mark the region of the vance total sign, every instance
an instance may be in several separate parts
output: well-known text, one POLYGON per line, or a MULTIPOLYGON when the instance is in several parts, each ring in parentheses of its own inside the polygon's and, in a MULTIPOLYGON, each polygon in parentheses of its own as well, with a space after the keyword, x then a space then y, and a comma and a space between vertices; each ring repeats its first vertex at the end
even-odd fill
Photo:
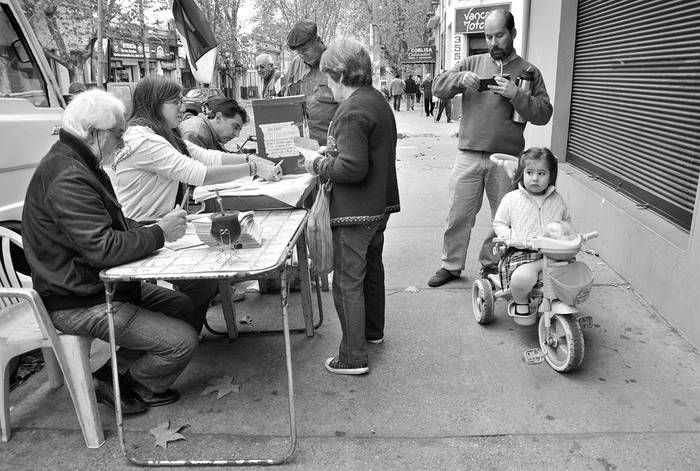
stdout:
POLYGON ((487 16, 494 10, 503 9, 510 10, 510 4, 499 4, 497 5, 492 5, 468 8, 460 8, 455 10, 455 28, 454 33, 464 33, 471 34, 484 32, 484 23, 487 16))

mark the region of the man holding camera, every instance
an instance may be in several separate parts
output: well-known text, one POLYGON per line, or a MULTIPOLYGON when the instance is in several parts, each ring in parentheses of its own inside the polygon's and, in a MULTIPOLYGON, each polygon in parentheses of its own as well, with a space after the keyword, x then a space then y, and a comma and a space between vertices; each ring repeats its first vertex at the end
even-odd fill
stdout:
MULTIPOLYGON (((462 109, 458 145, 460 150, 449 180, 449 205, 444 235, 441 267, 428 281, 428 286, 437 287, 459 277, 464 267, 472 227, 486 191, 493 216, 503 195, 510 190, 511 181, 504 169, 491 162, 489 158, 492 153, 520 154, 524 148, 523 132, 527 123, 512 121, 514 109, 527 121, 537 125, 545 125, 552 116, 552 109, 542 76, 538 69, 516 54, 513 44, 516 33, 513 15, 507 10, 494 10, 485 20, 485 37, 489 52, 464 58, 446 72, 435 78, 432 90, 434 95, 442 99, 448 99, 462 93, 462 109), (533 73, 532 85, 529 93, 518 88, 513 80, 527 70, 533 73), (483 79, 492 79, 490 84, 482 83, 483 79)), ((490 251, 490 236, 482 247, 479 257, 482 267, 480 271, 482 277, 497 270, 497 260, 490 251)))

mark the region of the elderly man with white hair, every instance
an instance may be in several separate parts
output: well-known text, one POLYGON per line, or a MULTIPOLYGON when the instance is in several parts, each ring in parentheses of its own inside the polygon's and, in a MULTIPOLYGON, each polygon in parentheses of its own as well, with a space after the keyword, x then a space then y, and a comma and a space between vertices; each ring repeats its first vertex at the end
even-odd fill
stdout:
POLYGON ((261 95, 262 98, 271 98, 279 95, 282 90, 280 78, 281 78, 281 72, 277 71, 275 68, 272 56, 268 54, 264 53, 257 56, 255 61, 257 73, 261 78, 263 82, 263 87, 261 95))
MULTIPOLYGON (((33 285, 41 297, 55 326, 63 332, 109 340, 104 285, 99 276, 100 270, 142 258, 163 247, 164 242, 181 238, 186 229, 185 211, 176 208, 155 224, 139 227, 126 219, 108 177, 101 167, 111 163, 115 151, 123 145, 122 136, 125 130, 124 106, 118 99, 101 90, 90 90, 77 95, 65 108, 58 140, 40 162, 29 184, 22 217, 22 230, 25 253, 31 269, 33 285)), ((124 368, 120 380, 122 391, 122 410, 125 415, 146 412, 146 408, 172 403, 179 399, 179 392, 169 388, 191 360, 198 343, 198 334, 188 321, 192 314, 192 301, 183 294, 156 285, 127 282, 116 285, 113 308, 120 367, 124 368)), ((98 402, 114 406, 109 362, 94 374, 98 402)))

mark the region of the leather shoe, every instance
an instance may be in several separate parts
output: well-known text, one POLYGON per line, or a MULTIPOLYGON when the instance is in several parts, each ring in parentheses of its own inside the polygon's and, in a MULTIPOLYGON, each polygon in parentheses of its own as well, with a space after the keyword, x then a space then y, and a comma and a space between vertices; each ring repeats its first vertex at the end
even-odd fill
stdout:
POLYGON ((164 392, 158 393, 150 391, 131 377, 128 372, 126 374, 126 381, 130 389, 131 394, 134 400, 146 407, 156 407, 174 403, 180 399, 180 393, 176 390, 172 389, 168 389, 164 392))
MULTIPOLYGON (((148 409, 142 404, 134 400, 128 388, 124 385, 120 384, 120 393, 122 416, 143 414, 148 409)), ((95 378, 94 381, 95 391, 97 402, 107 405, 114 410, 115 406, 115 398, 112 384, 95 378)))
POLYGON ((455 274, 447 269, 441 268, 428 280, 428 286, 433 287, 437 287, 441 286, 451 280, 459 278, 459 273, 455 274))

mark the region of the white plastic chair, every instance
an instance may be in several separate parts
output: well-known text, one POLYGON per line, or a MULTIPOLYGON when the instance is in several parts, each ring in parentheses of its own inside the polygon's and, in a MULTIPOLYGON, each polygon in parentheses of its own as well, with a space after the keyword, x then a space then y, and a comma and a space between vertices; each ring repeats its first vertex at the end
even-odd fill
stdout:
POLYGON ((21 354, 37 348, 42 348, 51 387, 56 388, 63 384, 64 378, 77 413, 85 442, 88 448, 97 448, 104 444, 104 435, 96 400, 89 361, 89 355, 92 338, 85 336, 68 335, 60 333, 55 329, 37 292, 21 280, 14 268, 10 252, 12 243, 23 249, 21 236, 0 226, 0 371, 2 382, 0 390, 0 425, 2 442, 8 441, 10 436, 9 395, 10 372, 8 366, 11 359, 21 354))

